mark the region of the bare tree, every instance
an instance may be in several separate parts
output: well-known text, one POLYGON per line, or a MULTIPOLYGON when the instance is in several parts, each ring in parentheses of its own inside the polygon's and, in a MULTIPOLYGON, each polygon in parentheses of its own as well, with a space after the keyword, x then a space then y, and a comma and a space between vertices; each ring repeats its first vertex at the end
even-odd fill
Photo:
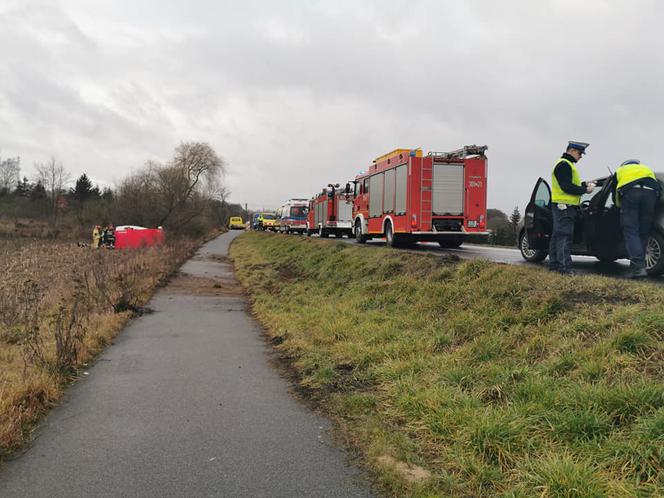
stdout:
POLYGON ((20 179, 20 157, 12 158, 0 159, 0 194, 4 193, 8 193, 17 186, 20 179))
MULTIPOLYGON (((204 198, 210 198, 212 194, 220 188, 220 179, 226 170, 223 161, 207 143, 193 142, 185 142, 176 148, 173 160, 168 164, 156 170, 160 194, 163 202, 164 210, 159 223, 161 226, 178 211, 182 210, 188 203, 194 203, 204 198)), ((186 221, 186 215, 184 220, 179 220, 178 224, 186 221)))
POLYGON ((36 181, 41 183, 46 190, 51 207, 54 213, 57 211, 59 197, 65 192, 66 187, 70 180, 70 173, 64 167, 62 162, 57 162, 55 158, 51 158, 47 163, 36 163, 35 168, 37 173, 36 177, 36 181))
POLYGON ((145 167, 126 178, 118 185, 117 194, 116 214, 123 224, 127 223, 148 226, 163 226, 174 232, 200 233, 209 228, 210 224, 218 224, 215 211, 229 193, 222 183, 224 164, 222 160, 208 144, 196 142, 186 142, 177 147, 173 159, 166 164, 151 161, 146 163, 145 167))
POLYGON ((156 173, 162 166, 157 163, 148 162, 145 168, 126 177, 117 187, 117 214, 124 224, 133 224, 147 226, 156 226, 163 215, 158 188, 156 173))

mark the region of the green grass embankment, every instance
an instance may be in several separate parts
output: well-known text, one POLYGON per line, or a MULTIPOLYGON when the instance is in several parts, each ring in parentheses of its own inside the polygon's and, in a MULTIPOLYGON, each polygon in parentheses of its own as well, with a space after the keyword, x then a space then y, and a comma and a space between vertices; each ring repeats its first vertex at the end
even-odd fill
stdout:
POLYGON ((357 450, 387 492, 395 496, 516 497, 662 496, 664 489, 664 288, 594 276, 564 277, 528 267, 500 265, 484 261, 452 262, 439 257, 268 234, 249 233, 234 241, 231 251, 240 278, 251 294, 254 311, 274 343, 296 372, 301 385, 338 423, 346 443, 357 450))

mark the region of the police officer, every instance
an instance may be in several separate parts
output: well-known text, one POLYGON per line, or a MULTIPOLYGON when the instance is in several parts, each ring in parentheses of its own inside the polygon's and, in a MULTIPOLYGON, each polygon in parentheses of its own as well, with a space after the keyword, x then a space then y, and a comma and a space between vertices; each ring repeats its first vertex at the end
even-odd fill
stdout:
POLYGON ((645 258, 647 242, 651 227, 656 203, 661 192, 661 186, 652 170, 637 159, 631 159, 623 162, 616 172, 617 183, 616 188, 617 195, 616 202, 620 209, 620 215, 626 248, 630 261, 630 278, 642 278, 647 276, 645 258))
POLYGON ((573 274, 571 267, 571 248, 573 236, 575 219, 580 204, 581 194, 593 192, 595 184, 582 182, 575 164, 582 158, 589 143, 570 141, 566 150, 553 169, 552 178, 552 199, 553 229, 550 241, 549 256, 549 270, 566 274, 573 274))

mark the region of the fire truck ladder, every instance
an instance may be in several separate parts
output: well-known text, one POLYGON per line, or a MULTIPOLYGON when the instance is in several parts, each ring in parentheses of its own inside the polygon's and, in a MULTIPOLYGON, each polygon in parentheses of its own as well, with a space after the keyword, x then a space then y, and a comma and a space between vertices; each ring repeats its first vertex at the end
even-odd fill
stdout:
POLYGON ((434 158, 434 160, 441 159, 463 159, 469 156, 476 155, 483 155, 489 147, 485 146, 470 145, 462 147, 463 148, 448 152, 429 152, 427 155, 434 158))
POLYGON ((426 231, 430 230, 432 225, 432 206, 433 184, 433 179, 432 175, 433 171, 433 160, 429 161, 423 158, 422 163, 420 197, 420 214, 421 218, 420 222, 421 230, 426 231))

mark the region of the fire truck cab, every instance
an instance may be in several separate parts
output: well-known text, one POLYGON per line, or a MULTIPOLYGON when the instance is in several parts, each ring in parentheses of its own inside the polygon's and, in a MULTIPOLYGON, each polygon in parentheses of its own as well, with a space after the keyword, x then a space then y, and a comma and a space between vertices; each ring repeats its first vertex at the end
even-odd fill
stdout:
POLYGON ((306 232, 307 215, 309 203, 307 199, 290 199, 285 204, 278 208, 276 215, 275 230, 285 233, 299 233, 301 234, 306 232))
POLYGON ((353 234, 353 218, 352 214, 353 206, 353 192, 352 183, 348 183, 341 189, 339 184, 329 184, 317 195, 309 201, 309 211, 307 221, 307 235, 318 233, 320 237, 326 238, 330 235, 334 235, 339 238, 346 235, 350 238, 353 234))
POLYGON ((468 235, 488 235, 486 224, 487 182, 487 169, 486 146, 471 145, 449 152, 429 152, 425 157, 420 149, 397 149, 377 158, 366 172, 356 176, 353 211, 353 231, 358 242, 363 243, 372 238, 384 237, 389 245, 395 246, 423 241, 436 241, 443 247, 459 247, 468 235))

